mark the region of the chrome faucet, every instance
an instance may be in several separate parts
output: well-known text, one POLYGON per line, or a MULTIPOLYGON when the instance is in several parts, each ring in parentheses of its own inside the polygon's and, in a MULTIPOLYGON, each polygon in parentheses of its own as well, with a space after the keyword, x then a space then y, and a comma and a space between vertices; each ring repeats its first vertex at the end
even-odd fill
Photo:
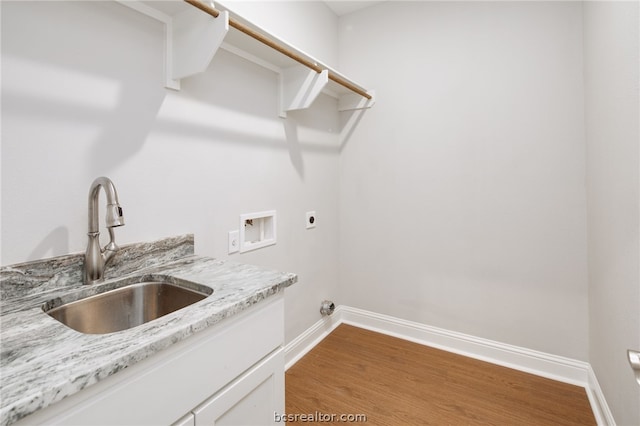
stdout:
POLYGON ((94 180, 90 188, 88 200, 88 243, 85 255, 84 273, 84 284, 91 284, 100 281, 104 278, 104 271, 105 267, 119 249, 115 242, 115 238, 113 228, 124 225, 123 211, 118 201, 117 192, 113 183, 109 178, 103 177, 99 177, 94 180), (110 237, 110 241, 102 250, 100 247, 99 232, 98 204, 100 188, 104 189, 107 201, 106 224, 110 237))

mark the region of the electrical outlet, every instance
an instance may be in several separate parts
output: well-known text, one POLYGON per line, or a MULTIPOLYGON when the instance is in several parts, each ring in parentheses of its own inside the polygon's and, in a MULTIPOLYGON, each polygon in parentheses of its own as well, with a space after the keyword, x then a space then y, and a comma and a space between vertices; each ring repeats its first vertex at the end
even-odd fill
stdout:
POLYGON ((231 254, 239 251, 239 233, 238 229, 233 231, 229 231, 228 236, 228 253, 231 254))
POLYGON ((315 211, 311 211, 306 213, 306 229, 308 229, 315 228, 316 224, 316 215, 315 211))

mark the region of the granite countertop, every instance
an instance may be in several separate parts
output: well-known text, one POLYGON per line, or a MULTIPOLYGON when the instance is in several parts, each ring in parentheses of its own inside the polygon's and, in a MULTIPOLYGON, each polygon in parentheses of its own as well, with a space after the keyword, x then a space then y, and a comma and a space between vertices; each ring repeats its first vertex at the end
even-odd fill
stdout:
POLYGON ((0 268, 1 311, 0 316, 1 361, 0 370, 0 425, 7 425, 79 391, 197 332, 213 325, 279 292, 297 281, 297 275, 193 255, 193 237, 189 235, 150 243, 128 246, 122 250, 117 268, 107 269, 106 275, 111 278, 90 287, 81 284, 81 255, 70 255, 41 261, 0 268), (65 326, 49 316, 42 309, 43 304, 58 298, 65 302, 90 292, 96 293, 127 277, 140 276, 146 274, 158 274, 207 286, 214 290, 212 295, 190 306, 134 328, 113 333, 98 335, 82 334, 65 326))

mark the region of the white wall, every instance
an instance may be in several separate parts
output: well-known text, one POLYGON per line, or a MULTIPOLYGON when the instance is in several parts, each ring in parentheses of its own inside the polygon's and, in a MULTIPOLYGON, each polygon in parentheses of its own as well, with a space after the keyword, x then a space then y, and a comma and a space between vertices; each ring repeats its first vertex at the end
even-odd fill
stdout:
POLYGON ((639 9, 638 2, 587 2, 584 9, 587 167, 589 272, 589 359, 617 423, 621 425, 640 425, 640 387, 636 382, 626 358, 626 349, 640 350, 640 186, 639 181, 640 159, 640 134, 639 9))
MULTIPOLYGON (((182 91, 176 92, 163 88, 163 25, 115 2, 2 2, 2 261, 4 265, 85 250, 88 188, 95 176, 106 175, 116 183, 127 225, 116 230, 118 244, 145 241, 185 233, 195 233, 196 253, 298 273, 300 282, 286 291, 287 340, 296 336, 320 318, 319 301, 334 294, 337 283, 338 151, 336 100, 323 95, 309 111, 293 113, 284 121, 277 116, 277 79, 274 73, 221 50, 205 74, 182 81, 182 91), (238 228, 239 214, 276 208, 278 215, 278 245, 246 254, 227 256, 227 231, 238 228), (318 226, 312 231, 305 230, 305 211, 317 210, 318 226)), ((296 9, 299 20, 315 21, 312 5, 296 9)), ((315 44, 328 52, 336 47, 319 39, 315 44)), ((327 40, 337 37, 329 24, 327 40)))
POLYGON ((341 153, 340 210, 340 301, 345 304, 507 343, 582 360, 587 360, 587 297, 585 169, 582 58, 582 5, 576 2, 388 2, 339 18, 340 70, 377 91, 378 103, 366 114, 341 153))

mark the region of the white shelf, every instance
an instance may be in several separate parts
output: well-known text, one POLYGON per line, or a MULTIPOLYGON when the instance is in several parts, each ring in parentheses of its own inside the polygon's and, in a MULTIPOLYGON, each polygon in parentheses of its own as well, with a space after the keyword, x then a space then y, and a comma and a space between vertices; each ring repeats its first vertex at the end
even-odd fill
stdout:
POLYGON ((163 22, 166 26, 165 86, 175 90, 180 90, 180 80, 205 71, 217 51, 221 48, 278 73, 280 90, 279 115, 285 118, 288 111, 308 108, 322 91, 338 99, 338 107, 340 111, 370 108, 375 102, 375 93, 363 87, 334 69, 326 65, 287 42, 272 35, 223 6, 216 4, 216 8, 221 14, 215 18, 181 0, 169 1, 115 0, 120 3, 163 22), (229 26, 230 18, 261 34, 288 50, 305 59, 315 63, 321 68, 323 72, 316 72, 255 39, 229 26), (331 79, 330 74, 338 77, 371 97, 369 100, 331 79))

